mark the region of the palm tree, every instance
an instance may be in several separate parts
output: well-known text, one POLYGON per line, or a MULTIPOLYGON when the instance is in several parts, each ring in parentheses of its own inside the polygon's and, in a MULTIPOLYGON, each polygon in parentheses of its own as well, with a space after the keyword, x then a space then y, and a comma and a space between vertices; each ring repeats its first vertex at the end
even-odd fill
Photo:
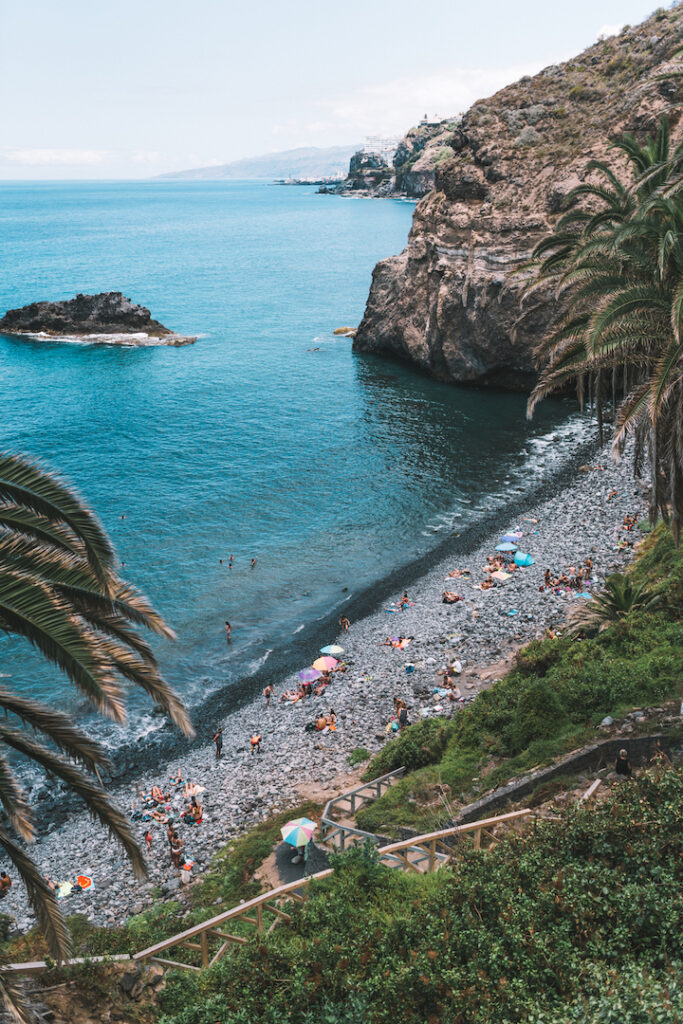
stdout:
POLYGON ((570 617, 568 635, 574 635, 589 631, 600 631, 636 610, 650 610, 661 601, 661 595, 651 593, 644 584, 634 584, 627 576, 617 573, 606 579, 604 590, 594 596, 582 606, 575 610, 570 617))
POLYGON ((565 311, 535 351, 541 374, 529 401, 529 416, 542 398, 576 380, 582 399, 586 383, 596 409, 602 439, 602 409, 610 391, 615 418, 614 454, 621 455, 628 434, 635 436, 635 470, 639 471, 647 454, 652 486, 651 519, 660 513, 670 521, 677 544, 683 513, 683 243, 683 145, 670 152, 668 124, 663 118, 655 138, 643 146, 627 134, 613 146, 627 155, 634 174, 630 185, 624 185, 610 168, 592 161, 586 171, 597 171, 608 180, 580 185, 570 196, 575 205, 558 223, 555 231, 538 245, 527 268, 534 271, 525 294, 552 290, 565 311))
MULTIPOLYGON (((161 677, 155 654, 137 630, 141 626, 162 637, 175 635, 139 592, 119 578, 112 546, 100 523, 73 490, 42 466, 16 454, 0 453, 0 629, 10 636, 30 642, 40 654, 59 667, 98 712, 118 722, 125 721, 123 679, 142 688, 187 736, 193 731, 183 704, 161 677)), ((0 722, 0 801, 10 825, 0 828, 0 845, 20 875, 52 955, 59 960, 69 955, 70 938, 53 893, 17 839, 29 842, 34 838, 34 821, 25 793, 7 758, 10 748, 64 782, 81 797, 89 811, 121 844, 139 878, 147 871, 126 817, 115 807, 99 781, 99 770, 111 767, 103 748, 76 726, 66 714, 0 686, 0 708, 5 712, 0 722)))

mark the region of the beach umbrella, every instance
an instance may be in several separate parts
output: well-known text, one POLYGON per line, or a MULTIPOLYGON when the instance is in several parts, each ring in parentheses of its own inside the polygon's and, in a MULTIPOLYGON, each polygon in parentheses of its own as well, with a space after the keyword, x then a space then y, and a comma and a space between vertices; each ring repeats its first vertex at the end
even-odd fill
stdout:
POLYGON ((517 551, 517 545, 513 543, 509 542, 505 542, 496 546, 495 550, 499 552, 507 553, 511 553, 517 551))
POLYGON ((337 657, 344 653, 344 649, 338 645, 330 645, 325 647, 321 648, 320 653, 323 655, 328 655, 337 657))
POLYGON ((301 682, 306 683, 312 682, 321 677, 322 673, 316 669, 312 668, 308 668, 300 672, 298 677, 301 682))
POLYGON ((328 671, 336 667, 339 663, 336 659, 330 656, 323 656, 314 661, 312 667, 315 669, 321 671, 328 671))
POLYGON ((281 828, 281 832, 284 842, 296 848, 306 846, 310 841, 314 831, 317 827, 316 823, 307 818, 303 817, 288 822, 281 828))
POLYGON ((508 542, 511 543, 515 543, 522 538, 522 533, 517 533, 512 532, 504 534, 501 538, 501 542, 504 543, 508 542))
POLYGON ((529 554, 518 550, 515 554, 514 561, 517 566, 523 567, 527 567, 533 565, 534 561, 533 557, 529 554))
POLYGON ((92 879, 88 876, 82 875, 77 875, 76 881, 82 890, 84 890, 93 888, 93 883, 92 879))

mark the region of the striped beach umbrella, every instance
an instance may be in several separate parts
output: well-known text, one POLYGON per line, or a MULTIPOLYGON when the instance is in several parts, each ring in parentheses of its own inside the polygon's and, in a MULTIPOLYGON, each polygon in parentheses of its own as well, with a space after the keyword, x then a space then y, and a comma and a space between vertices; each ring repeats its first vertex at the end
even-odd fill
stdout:
POLYGON ((338 660, 330 656, 321 656, 313 662, 312 668, 321 671, 328 671, 334 668, 339 664, 338 660))
POLYGON ((316 823, 307 818, 303 817, 288 822, 281 828, 281 832, 284 842, 296 848, 306 846, 311 840, 314 831, 317 827, 316 823))

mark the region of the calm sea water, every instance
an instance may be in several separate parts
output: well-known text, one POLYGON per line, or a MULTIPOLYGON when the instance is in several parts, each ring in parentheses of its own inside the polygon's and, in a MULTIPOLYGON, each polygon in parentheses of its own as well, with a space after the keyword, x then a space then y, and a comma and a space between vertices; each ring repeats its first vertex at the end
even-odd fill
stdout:
MULTIPOLYGON (((175 183, 33 184, 0 185, 0 311, 36 300, 68 298, 78 292, 121 290, 174 330, 202 335, 194 347, 130 349, 0 338, 0 393, 3 445, 47 459, 70 479, 101 516, 116 545, 126 576, 147 594, 178 632, 178 642, 159 645, 167 679, 192 702, 216 687, 233 686, 310 620, 322 617, 399 565, 420 556, 452 529, 462 530, 474 514, 537 481, 573 443, 569 406, 549 403, 531 425, 524 420, 524 396, 453 388, 427 380, 403 366, 352 354, 350 342, 333 337, 333 328, 360 321, 375 261, 402 249, 408 233, 413 206, 395 201, 365 201, 316 196, 314 190, 255 183, 175 183), (232 647, 226 646, 222 624, 227 617, 234 626, 232 647)), ((74 702, 66 683, 20 641, 1 641, 2 668, 25 693, 74 702)), ((134 696, 131 707, 138 731, 151 723, 146 702, 134 696)), ((315 653, 302 650, 302 667, 315 653)))

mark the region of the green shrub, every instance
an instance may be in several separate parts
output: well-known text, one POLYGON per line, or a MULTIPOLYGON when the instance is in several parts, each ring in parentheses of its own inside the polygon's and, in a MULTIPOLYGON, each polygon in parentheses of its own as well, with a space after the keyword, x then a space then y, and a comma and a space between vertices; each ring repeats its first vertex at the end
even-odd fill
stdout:
POLYGON ((369 780, 403 767, 409 772, 440 760, 451 732, 452 726, 448 719, 432 718, 420 721, 408 727, 393 740, 389 741, 384 747, 372 760, 362 778, 369 780))
POLYGON ((527 748, 531 742, 560 732, 568 720, 557 692, 546 679, 534 679, 529 686, 521 691, 508 730, 510 752, 516 754, 527 748))
POLYGON ((679 1019, 681 1003, 680 963, 683 959, 683 904, 675 897, 683 884, 683 775, 667 766, 640 773, 636 783, 617 787, 609 799, 592 807, 573 806, 560 822, 541 822, 522 836, 509 836, 484 855, 467 847, 451 867, 423 877, 381 867, 375 848, 356 848, 336 858, 334 875, 312 885, 307 903, 291 908, 291 923, 234 950, 201 977, 170 980, 161 997, 165 1024, 282 1024, 396 1024, 470 1024, 513 1024, 594 1024, 598 1019, 613 1024, 662 1024, 679 1019))
POLYGON ((371 751, 364 747, 357 747, 347 756, 347 763, 352 767, 369 759, 372 757, 371 751))

